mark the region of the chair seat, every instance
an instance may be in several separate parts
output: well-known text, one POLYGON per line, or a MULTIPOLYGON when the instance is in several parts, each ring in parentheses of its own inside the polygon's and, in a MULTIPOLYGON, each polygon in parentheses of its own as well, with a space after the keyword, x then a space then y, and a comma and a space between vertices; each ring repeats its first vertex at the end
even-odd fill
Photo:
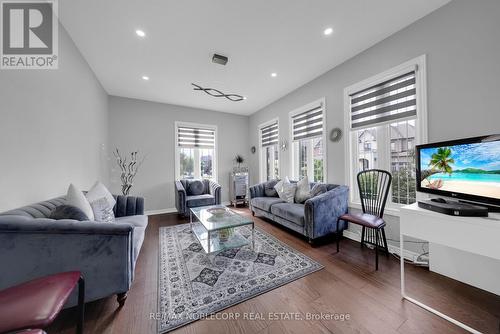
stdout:
POLYGON ((377 216, 369 214, 363 213, 352 213, 350 214, 346 214, 342 215, 339 219, 363 226, 376 229, 384 227, 386 225, 385 221, 381 218, 377 216))
POLYGON ((0 291, 0 333, 25 329, 30 328, 44 328, 53 322, 55 318, 62 308, 70 294, 78 282, 80 277, 80 272, 73 271, 57 274, 36 279, 0 291))

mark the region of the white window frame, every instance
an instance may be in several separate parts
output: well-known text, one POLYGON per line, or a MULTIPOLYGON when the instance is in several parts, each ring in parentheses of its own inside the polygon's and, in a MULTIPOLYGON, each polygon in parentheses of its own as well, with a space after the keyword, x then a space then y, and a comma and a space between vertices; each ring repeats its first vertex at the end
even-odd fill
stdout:
MULTIPOLYGON (((175 176, 176 180, 180 180, 180 149, 181 149, 178 145, 178 127, 193 127, 214 130, 215 134, 214 153, 212 169, 213 178, 211 179, 215 182, 217 182, 218 176, 217 172, 218 162, 218 130, 216 125, 213 125, 189 122, 175 121, 175 129, 174 133, 175 139, 174 158, 175 176)), ((195 178, 197 179, 201 179, 200 171, 197 167, 195 162, 195 178)), ((199 161, 199 151, 195 149, 195 161, 198 159, 199 161)))
POLYGON ((263 128, 272 124, 277 123, 278 129, 278 174, 282 173, 281 172, 281 151, 279 146, 280 136, 280 129, 279 118, 277 117, 258 125, 258 129, 259 137, 258 143, 259 149, 259 176, 260 182, 267 182, 265 172, 266 168, 265 163, 263 158, 263 154, 262 139, 262 130, 263 128))
MULTIPOLYGON (((328 157, 327 140, 327 112, 326 99, 327 98, 323 97, 305 105, 290 112, 289 113, 289 135, 290 141, 289 150, 290 154, 289 159, 291 167, 290 172, 292 178, 297 178, 299 174, 296 169, 298 168, 298 155, 295 151, 295 144, 293 140, 293 117, 299 114, 311 109, 320 104, 322 105, 323 121, 323 133, 322 137, 323 143, 323 169, 324 183, 328 182, 327 166, 328 162, 327 155, 328 157)), ((314 182, 311 178, 309 182, 314 182)))
MULTIPOLYGON (((409 72, 416 69, 415 76, 416 98, 417 118, 408 118, 415 119, 416 132, 415 133, 415 145, 423 144, 427 142, 428 134, 427 96, 426 55, 422 55, 381 73, 348 87, 344 88, 344 133, 346 133, 345 147, 346 157, 345 162, 346 178, 345 182, 351 189, 349 197, 349 206, 355 208, 361 209, 359 198, 357 198, 358 193, 358 189, 355 171, 358 157, 353 148, 358 144, 353 134, 358 131, 357 129, 351 130, 351 102, 350 95, 360 91, 409 72)), ((390 170, 390 143, 388 131, 383 131, 383 133, 377 135, 377 141, 387 142, 385 150, 378 149, 382 146, 377 144, 378 163, 379 167, 383 168, 387 165, 388 170, 390 170)), ((392 198, 389 194, 385 212, 395 216, 399 216, 399 209, 406 204, 392 203, 392 198)), ((385 122, 388 124, 406 120, 404 119, 385 122)))

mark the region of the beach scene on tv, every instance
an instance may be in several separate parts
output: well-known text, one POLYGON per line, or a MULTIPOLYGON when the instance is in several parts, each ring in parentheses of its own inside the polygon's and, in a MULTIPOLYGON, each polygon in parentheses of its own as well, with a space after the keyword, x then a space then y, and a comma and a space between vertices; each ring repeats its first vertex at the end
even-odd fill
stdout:
POLYGON ((440 147, 421 149, 420 154, 421 187, 432 189, 482 196, 500 199, 500 141, 489 142, 440 147))

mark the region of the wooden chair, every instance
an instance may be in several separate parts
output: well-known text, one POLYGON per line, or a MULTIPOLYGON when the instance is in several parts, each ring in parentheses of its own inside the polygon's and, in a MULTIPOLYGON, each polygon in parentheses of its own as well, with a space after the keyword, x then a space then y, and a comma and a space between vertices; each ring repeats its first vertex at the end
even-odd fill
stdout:
MULTIPOLYGON (((362 226, 361 247, 365 244, 370 244, 375 247, 376 267, 378 271, 378 257, 379 247, 384 249, 385 253, 389 255, 385 232, 384 228, 386 224, 383 218, 384 211, 392 180, 392 176, 388 171, 376 169, 362 171, 358 173, 357 178, 358 185, 362 209, 363 213, 352 213, 341 215, 338 219, 362 226)), ((339 237, 337 232, 336 235, 337 252, 339 252, 339 237)))

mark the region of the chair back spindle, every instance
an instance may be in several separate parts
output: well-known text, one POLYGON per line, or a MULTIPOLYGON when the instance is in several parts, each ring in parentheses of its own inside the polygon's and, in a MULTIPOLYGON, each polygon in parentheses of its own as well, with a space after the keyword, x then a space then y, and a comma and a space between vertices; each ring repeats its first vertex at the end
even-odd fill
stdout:
POLYGON ((377 169, 372 169, 368 170, 362 171, 357 174, 357 178, 360 197, 363 212, 377 216, 381 218, 383 217, 384 211, 392 180, 392 176, 388 171, 377 169))

